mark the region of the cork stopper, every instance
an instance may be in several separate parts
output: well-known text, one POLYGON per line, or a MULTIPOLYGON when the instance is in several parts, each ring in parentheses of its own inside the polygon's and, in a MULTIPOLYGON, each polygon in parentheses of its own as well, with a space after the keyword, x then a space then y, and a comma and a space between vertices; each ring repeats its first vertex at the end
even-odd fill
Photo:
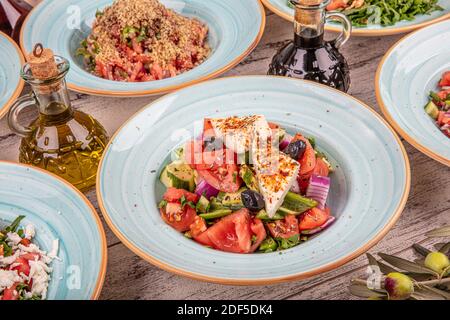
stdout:
POLYGON ((28 62, 31 70, 32 75, 36 78, 40 80, 45 80, 57 76, 59 72, 52 49, 43 48, 42 44, 39 43, 35 45, 33 50, 27 57, 28 62))
MULTIPOLYGON (((325 3, 328 1, 324 0, 293 0, 292 3, 296 5, 295 12, 295 22, 300 25, 307 26, 314 29, 319 29, 322 22, 322 17, 325 3), (306 8, 311 6, 311 9, 306 8)), ((300 26, 295 27, 300 29, 300 26)))

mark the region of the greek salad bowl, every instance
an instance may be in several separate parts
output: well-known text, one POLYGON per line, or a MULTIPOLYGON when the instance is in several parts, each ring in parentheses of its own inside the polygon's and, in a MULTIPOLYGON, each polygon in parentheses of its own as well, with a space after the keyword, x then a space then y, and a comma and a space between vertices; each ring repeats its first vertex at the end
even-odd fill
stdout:
POLYGON ((382 239, 400 217, 410 190, 410 166, 405 150, 396 134, 382 118, 361 102, 339 91, 312 82, 288 78, 263 76, 245 76, 218 79, 195 85, 160 98, 139 112, 119 129, 108 146, 98 171, 97 190, 100 207, 109 226, 125 245, 142 258, 167 271, 200 280, 225 284, 245 285, 268 284, 306 278, 338 267, 362 254, 382 239), (277 160, 277 165, 268 167, 264 159, 277 160), (265 158, 265 147, 276 152, 265 158), (268 142, 263 148, 256 141, 268 142), (216 162, 223 155, 226 162, 216 162))
POLYGON ((71 185, 60 178, 43 170, 11 162, 0 161, 0 300, 87 300, 99 298, 106 272, 107 257, 106 238, 100 219, 95 210, 85 196, 71 185))

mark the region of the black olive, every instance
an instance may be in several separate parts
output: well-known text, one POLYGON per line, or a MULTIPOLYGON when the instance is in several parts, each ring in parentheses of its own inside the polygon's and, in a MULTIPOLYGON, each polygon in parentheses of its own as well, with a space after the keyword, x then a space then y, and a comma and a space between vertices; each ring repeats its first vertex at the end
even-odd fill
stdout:
POLYGON ((296 140, 298 141, 292 142, 286 147, 286 148, 284 152, 289 155, 289 156, 295 160, 299 160, 304 155, 307 146, 305 142, 301 140, 296 140))
POLYGON ((205 151, 210 151, 219 150, 223 149, 223 141, 219 138, 213 137, 215 136, 212 136, 204 138, 204 145, 205 151))
POLYGON ((255 191, 251 190, 246 190, 241 193, 241 200, 245 207, 251 211, 259 211, 263 209, 264 209, 265 205, 264 199, 262 195, 259 193, 255 191))

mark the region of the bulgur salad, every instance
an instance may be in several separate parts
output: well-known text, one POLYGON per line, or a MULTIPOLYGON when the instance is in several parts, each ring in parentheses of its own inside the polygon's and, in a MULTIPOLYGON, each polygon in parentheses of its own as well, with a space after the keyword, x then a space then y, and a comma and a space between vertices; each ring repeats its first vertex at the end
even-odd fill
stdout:
POLYGON ((185 17, 164 6, 157 0, 116 0, 112 5, 96 13, 96 18, 93 24, 91 34, 82 42, 80 47, 77 51, 77 55, 82 55, 87 69, 94 74, 105 79, 128 82, 142 82, 158 80, 172 77, 192 69, 203 62, 207 58, 211 51, 207 43, 208 27, 196 19, 185 17))
POLYGON ((9 226, 0 231, 0 300, 39 300, 46 299, 48 287, 52 270, 50 263, 56 258, 59 244, 58 240, 54 240, 52 250, 48 253, 39 249, 38 244, 31 242, 35 235, 35 229, 33 225, 29 224, 22 228, 19 225, 24 216, 18 216, 9 226))

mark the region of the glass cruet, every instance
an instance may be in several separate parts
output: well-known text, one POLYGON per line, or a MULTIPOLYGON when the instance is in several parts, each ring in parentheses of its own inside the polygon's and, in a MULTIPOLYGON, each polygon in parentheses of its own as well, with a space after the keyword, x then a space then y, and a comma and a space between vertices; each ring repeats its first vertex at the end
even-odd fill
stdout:
MULTIPOLYGON (((11 130, 22 137, 19 152, 19 162, 42 168, 63 178, 71 183, 80 190, 84 191, 95 185, 97 168, 108 140, 107 132, 100 123, 91 116, 87 114, 72 108, 71 103, 66 85, 65 78, 70 68, 69 62, 61 56, 54 56, 51 52, 51 57, 41 65, 33 65, 30 60, 22 67, 21 76, 31 87, 32 93, 17 99, 11 108, 8 115, 8 123, 11 130), (38 108, 39 116, 28 126, 24 126, 19 123, 18 118, 21 111, 29 106, 38 108), (48 70, 54 68, 50 76, 45 76, 48 70)), ((35 48, 33 54, 37 53, 35 48)))
POLYGON ((276 75, 292 77, 315 81, 327 85, 345 92, 348 91, 350 84, 350 77, 349 68, 346 60, 339 50, 348 40, 350 36, 352 27, 351 23, 347 17, 343 14, 338 12, 326 12, 326 8, 331 0, 291 0, 292 5, 295 7, 294 36, 295 39, 279 50, 277 54, 273 57, 268 73, 270 75, 276 75), (343 26, 343 30, 334 40, 328 41, 324 41, 324 30, 325 22, 330 19, 340 21, 343 26))

